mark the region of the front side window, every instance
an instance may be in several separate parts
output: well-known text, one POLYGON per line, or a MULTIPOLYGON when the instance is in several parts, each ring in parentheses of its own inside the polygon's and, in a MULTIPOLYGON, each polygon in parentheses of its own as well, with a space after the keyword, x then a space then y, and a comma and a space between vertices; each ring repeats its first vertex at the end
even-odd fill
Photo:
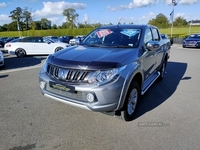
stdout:
POLYGON ((81 44, 83 45, 94 46, 103 46, 120 47, 137 47, 139 43, 141 31, 140 29, 125 29, 114 28, 110 29, 98 29, 89 34, 82 42, 81 44))
POLYGON ((145 32, 144 41, 145 46, 147 43, 148 42, 153 40, 152 33, 150 29, 151 28, 147 28, 145 32))
POLYGON ((160 37, 157 29, 156 28, 152 28, 153 37, 154 41, 160 41, 160 37))

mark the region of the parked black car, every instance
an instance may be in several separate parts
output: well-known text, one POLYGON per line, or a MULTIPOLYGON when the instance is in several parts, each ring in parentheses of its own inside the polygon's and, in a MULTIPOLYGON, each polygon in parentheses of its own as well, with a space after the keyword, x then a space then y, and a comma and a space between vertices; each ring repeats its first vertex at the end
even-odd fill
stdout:
POLYGON ((6 39, 9 37, 1 37, 0 40, 0 47, 4 47, 5 42, 6 44, 6 39))
POLYGON ((19 38, 17 37, 4 37, 0 38, 0 47, 4 47, 4 45, 12 40, 19 38))
POLYGON ((162 39, 166 41, 166 46, 167 44, 168 49, 170 49, 172 44, 171 40, 168 36, 167 34, 161 34, 162 39))
POLYGON ((191 35, 184 39, 182 45, 183 48, 188 47, 196 47, 200 48, 200 34, 191 34, 191 35))
POLYGON ((69 43, 69 41, 75 37, 72 36, 62 36, 58 39, 60 39, 60 41, 65 43, 69 43))

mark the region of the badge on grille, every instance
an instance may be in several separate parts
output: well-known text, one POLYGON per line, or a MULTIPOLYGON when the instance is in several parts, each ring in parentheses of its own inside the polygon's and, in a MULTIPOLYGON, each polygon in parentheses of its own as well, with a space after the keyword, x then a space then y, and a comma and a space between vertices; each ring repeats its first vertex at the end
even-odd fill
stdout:
POLYGON ((67 74, 67 70, 61 69, 60 69, 58 73, 58 78, 61 80, 66 80, 67 74))

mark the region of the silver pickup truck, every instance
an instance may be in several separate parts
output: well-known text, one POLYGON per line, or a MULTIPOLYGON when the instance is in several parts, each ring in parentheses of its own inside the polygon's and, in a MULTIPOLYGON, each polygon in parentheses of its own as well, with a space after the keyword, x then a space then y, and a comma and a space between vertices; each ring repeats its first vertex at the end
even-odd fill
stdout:
POLYGON ((39 82, 41 91, 43 95, 63 103, 93 111, 117 115, 117 116, 125 121, 130 121, 134 119, 134 115, 140 98, 156 80, 160 80, 164 79, 167 62, 170 56, 170 49, 162 38, 157 27, 149 25, 114 25, 110 26, 104 26, 96 29, 89 33, 79 45, 69 47, 49 55, 42 67, 39 74, 39 82))

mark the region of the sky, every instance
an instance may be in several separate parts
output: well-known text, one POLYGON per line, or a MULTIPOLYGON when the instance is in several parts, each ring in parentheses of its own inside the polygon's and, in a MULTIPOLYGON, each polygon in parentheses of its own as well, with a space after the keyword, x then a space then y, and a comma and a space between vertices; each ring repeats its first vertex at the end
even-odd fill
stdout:
POLYGON ((11 11, 19 7, 23 9, 28 7, 28 11, 32 13, 33 21, 38 21, 42 18, 46 18, 52 22, 52 24, 60 25, 64 22, 66 22, 66 19, 63 15, 63 10, 69 8, 75 9, 79 16, 76 23, 87 23, 92 24, 96 23, 107 24, 111 23, 113 24, 122 23, 147 24, 150 19, 155 19, 158 14, 163 13, 170 21, 170 13, 174 10, 174 18, 178 17, 182 17, 188 21, 193 20, 200 20, 200 0, 175 0, 177 4, 175 7, 172 3, 172 0, 65 0, 67 1, 59 0, 0 0, 0 26, 13 22, 9 16, 11 11))

